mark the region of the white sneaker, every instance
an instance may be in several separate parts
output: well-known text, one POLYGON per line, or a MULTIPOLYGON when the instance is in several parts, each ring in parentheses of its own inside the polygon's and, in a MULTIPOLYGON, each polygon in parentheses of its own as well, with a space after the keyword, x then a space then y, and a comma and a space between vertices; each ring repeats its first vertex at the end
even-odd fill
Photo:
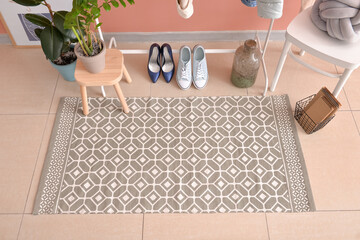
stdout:
POLYGON ((190 88, 192 82, 191 67, 191 49, 187 46, 182 46, 179 51, 179 59, 176 77, 176 80, 179 86, 182 90, 186 90, 190 88))
POLYGON ((193 0, 188 0, 188 3, 185 8, 182 8, 179 2, 181 0, 176 0, 177 8, 177 10, 180 16, 186 19, 190 18, 192 15, 194 11, 193 6, 193 0))
POLYGON ((194 85, 197 89, 201 89, 205 87, 208 81, 208 72, 205 51, 203 47, 199 45, 196 45, 193 50, 193 81, 194 85))

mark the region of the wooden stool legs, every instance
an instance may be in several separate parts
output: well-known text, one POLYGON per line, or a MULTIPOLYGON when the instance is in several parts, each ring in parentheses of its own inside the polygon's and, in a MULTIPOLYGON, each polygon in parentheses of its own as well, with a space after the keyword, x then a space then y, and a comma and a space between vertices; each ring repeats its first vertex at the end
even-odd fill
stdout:
POLYGON ((88 115, 89 112, 87 100, 87 93, 86 86, 80 86, 81 95, 82 99, 83 111, 84 115, 88 115))
POLYGON ((122 105, 123 109, 123 110, 125 113, 129 113, 129 109, 124 96, 118 82, 114 86, 115 89, 119 99, 122 105))
POLYGON ((123 72, 125 76, 126 81, 129 83, 133 82, 132 81, 132 80, 124 64, 123 66, 123 72))
POLYGON ((124 75, 126 80, 129 83, 133 82, 124 64, 124 58, 121 52, 117 49, 107 49, 106 53, 105 62, 106 62, 104 70, 96 74, 91 73, 86 70, 81 61, 76 64, 75 73, 74 75, 77 82, 80 86, 82 100, 83 110, 84 115, 89 115, 89 110, 87 96, 87 91, 86 87, 93 86, 114 86, 118 97, 120 101, 124 112, 129 114, 129 108, 127 104, 119 83, 124 75))
MULTIPOLYGON (((117 84, 113 85, 116 91, 118 97, 122 105, 123 109, 123 110, 125 113, 129 113, 129 109, 124 96, 120 87, 119 83, 115 83, 117 84)), ((81 96, 82 97, 83 113, 84 115, 88 115, 89 113, 87 98, 87 93, 86 86, 80 86, 81 96)))

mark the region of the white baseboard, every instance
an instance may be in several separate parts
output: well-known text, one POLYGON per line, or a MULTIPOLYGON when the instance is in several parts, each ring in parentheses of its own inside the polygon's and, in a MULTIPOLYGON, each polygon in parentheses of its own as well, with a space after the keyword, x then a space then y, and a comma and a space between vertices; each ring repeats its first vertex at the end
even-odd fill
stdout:
MULTIPOLYGON (((188 41, 243 41, 255 38, 256 31, 251 30, 247 31, 207 31, 185 32, 151 32, 147 33, 143 32, 128 32, 124 33, 118 32, 111 33, 111 32, 104 33, 105 41, 109 41, 111 37, 115 37, 116 42, 165 42, 188 41)), ((285 38, 285 30, 276 30, 271 32, 270 40, 277 41, 283 41, 285 38)), ((10 39, 7 34, 0 34, 0 44, 12 44, 10 39)), ((267 31, 263 30, 257 32, 261 40, 265 39, 267 31)))
MULTIPOLYGON (((254 39, 255 37, 256 31, 207 31, 185 32, 151 32, 147 33, 141 32, 128 32, 124 33, 118 32, 111 33, 111 32, 104 33, 104 37, 105 41, 109 41, 111 37, 115 37, 116 42, 164 42, 187 41, 244 41, 248 39, 254 39)), ((285 32, 286 31, 282 30, 271 31, 270 40, 277 41, 283 41, 285 38, 285 32)), ((265 39, 267 31, 263 30, 257 32, 261 40, 265 39)))

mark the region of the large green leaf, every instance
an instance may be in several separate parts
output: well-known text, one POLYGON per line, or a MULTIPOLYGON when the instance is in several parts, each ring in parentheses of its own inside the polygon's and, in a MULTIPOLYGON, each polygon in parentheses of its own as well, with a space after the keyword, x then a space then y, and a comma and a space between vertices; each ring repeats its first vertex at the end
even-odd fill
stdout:
POLYGON ((40 39, 41 32, 44 30, 40 28, 36 28, 34 31, 38 38, 40 39))
POLYGON ((72 30, 70 29, 64 29, 64 27, 65 17, 68 12, 66 11, 57 11, 59 12, 55 12, 54 17, 54 23, 56 27, 61 33, 72 41, 76 40, 76 36, 72 30))
POLYGON ((60 31, 55 28, 55 27, 51 26, 49 27, 45 27, 43 31, 42 31, 40 35, 41 45, 46 57, 52 61, 56 59, 60 56, 62 48, 63 48, 63 37, 60 31))
POLYGON ((15 2, 21 5, 26 6, 36 6, 40 5, 43 0, 12 0, 15 2))
POLYGON ((44 27, 51 26, 52 24, 50 20, 43 16, 35 14, 31 14, 27 13, 29 14, 25 14, 25 18, 28 20, 32 23, 39 26, 44 27))

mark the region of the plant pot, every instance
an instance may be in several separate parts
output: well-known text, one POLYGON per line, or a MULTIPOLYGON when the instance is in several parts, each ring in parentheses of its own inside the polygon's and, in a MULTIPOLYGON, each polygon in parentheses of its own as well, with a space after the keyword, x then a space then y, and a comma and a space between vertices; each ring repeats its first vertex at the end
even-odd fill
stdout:
POLYGON ((57 69, 64 79, 68 81, 74 82, 75 80, 74 74, 77 60, 75 60, 75 61, 69 64, 65 65, 60 65, 54 64, 54 63, 50 61, 51 65, 56 69, 57 69))
POLYGON ((94 56, 85 56, 83 55, 81 47, 79 43, 76 44, 75 49, 75 53, 78 58, 82 63, 87 71, 91 73, 98 73, 102 71, 105 67, 105 59, 106 49, 105 44, 102 40, 101 42, 103 47, 101 52, 98 54, 94 56))

